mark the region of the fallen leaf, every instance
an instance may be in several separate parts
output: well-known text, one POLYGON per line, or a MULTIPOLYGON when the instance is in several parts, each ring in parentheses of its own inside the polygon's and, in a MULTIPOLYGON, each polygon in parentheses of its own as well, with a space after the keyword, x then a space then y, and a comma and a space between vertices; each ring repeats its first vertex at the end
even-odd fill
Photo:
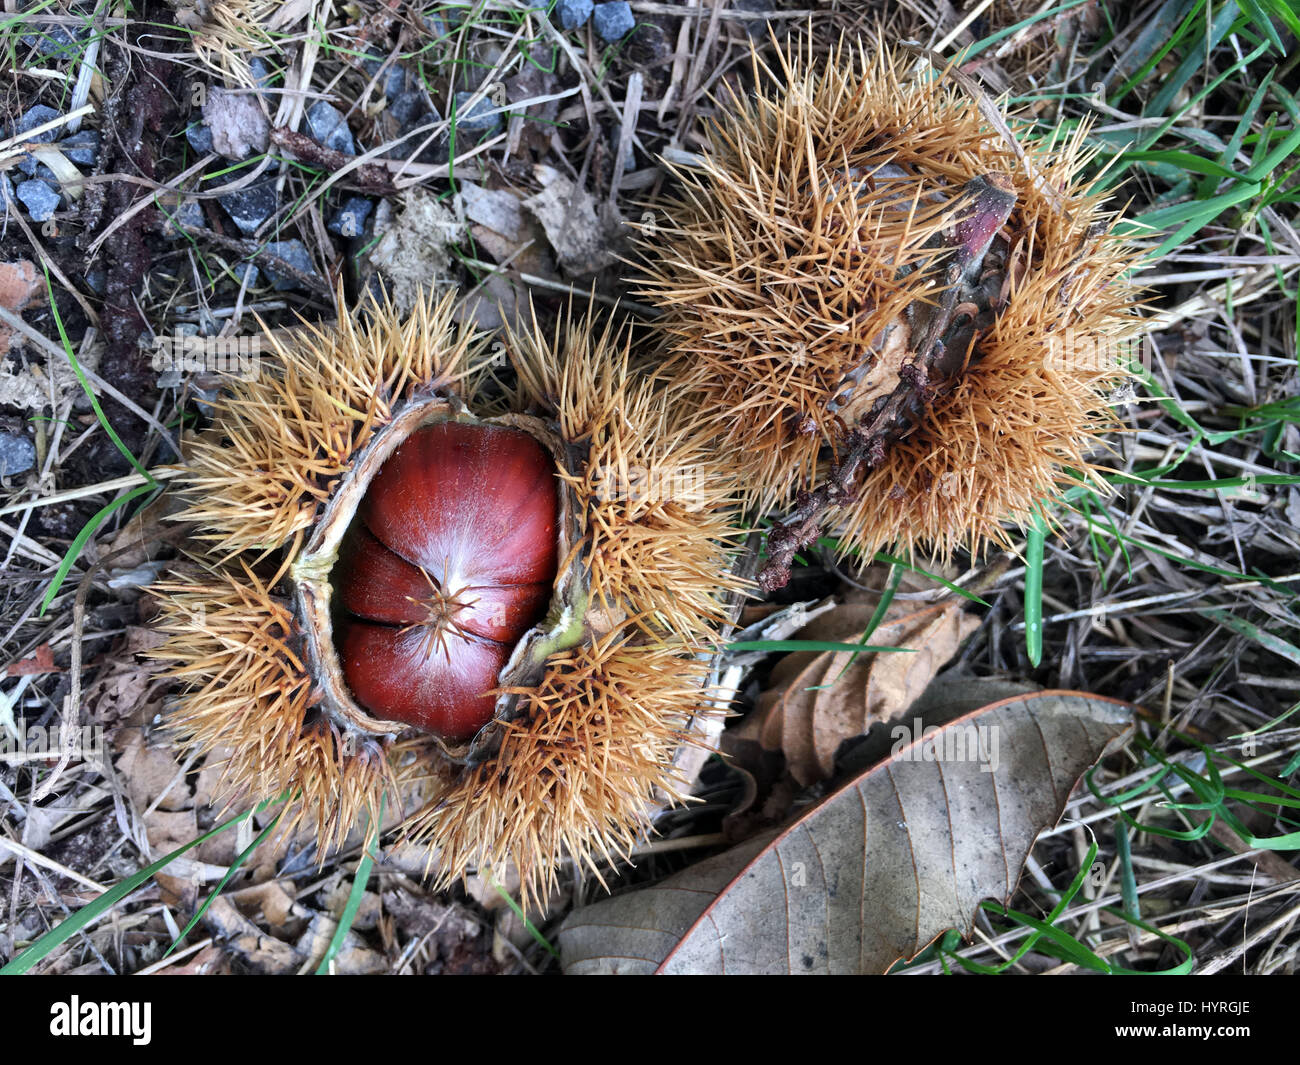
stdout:
POLYGON ((116 767, 134 807, 140 813, 157 803, 159 809, 166 811, 186 810, 192 807, 190 790, 186 783, 173 749, 169 747, 152 747, 147 744, 141 730, 128 729, 119 734, 122 748, 116 767))
POLYGON ((607 899, 569 915, 558 933, 563 967, 568 973, 884 973, 898 960, 912 958, 950 927, 969 933, 978 904, 987 897, 1009 902, 1038 833, 1057 822, 1079 776, 1132 728, 1133 705, 1081 693, 1057 691, 1013 698, 991 705, 926 734, 852 780, 783 829, 764 834, 652 886, 607 899))
POLYGON ((796 781, 805 786, 833 777, 836 752, 845 740, 865 734, 875 722, 888 721, 906 712, 960 645, 979 626, 979 619, 963 611, 958 603, 948 602, 889 618, 906 605, 895 604, 868 638, 865 631, 867 606, 843 606, 821 624, 801 630, 798 638, 908 648, 898 652, 799 652, 787 656, 772 674, 769 690, 759 707, 764 715, 759 738, 769 750, 781 750, 796 781), (850 634, 841 631, 847 622, 863 626, 850 634))
MULTIPOLYGON (((0 306, 15 314, 20 314, 44 288, 44 277, 30 260, 18 260, 0 264, 0 306)), ((0 323, 0 355, 7 351, 13 337, 12 328, 0 323)), ((0 398, 7 404, 11 402, 0 392, 0 398)))
POLYGON ((904 637, 902 643, 913 649, 913 653, 884 654, 874 655, 868 672, 865 693, 866 727, 876 722, 888 722, 904 714, 920 697, 944 665, 955 656, 960 646, 980 625, 980 619, 951 603, 938 615, 904 637))
POLYGON ((240 959, 251 971, 259 973, 287 973, 296 970, 303 960, 291 946, 262 931, 240 913, 228 899, 219 895, 205 913, 204 921, 216 938, 220 939, 228 951, 240 959))
POLYGON ((51 645, 47 642, 38 646, 35 650, 33 657, 12 663, 7 668, 6 672, 9 677, 29 675, 39 675, 63 671, 54 665, 51 645))
POLYGON ((534 167, 534 173, 542 190, 523 203, 541 223, 563 269, 572 276, 590 274, 615 261, 617 257, 611 246, 621 220, 608 215, 585 188, 580 188, 564 174, 552 168, 540 164, 534 167))
POLYGON ((491 190, 469 182, 460 182, 458 188, 465 215, 468 220, 496 232, 511 241, 519 242, 525 224, 520 198, 514 193, 505 189, 491 190))

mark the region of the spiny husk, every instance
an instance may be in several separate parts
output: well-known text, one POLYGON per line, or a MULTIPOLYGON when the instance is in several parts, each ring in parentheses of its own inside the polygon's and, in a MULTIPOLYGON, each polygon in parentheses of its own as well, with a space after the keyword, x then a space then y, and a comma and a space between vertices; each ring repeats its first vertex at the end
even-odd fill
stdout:
MULTIPOLYGON (((189 10, 182 12, 184 24, 193 28, 192 42, 197 55, 204 65, 233 83, 248 88, 256 88, 257 84, 249 62, 252 56, 269 51, 272 44, 269 30, 276 25, 275 16, 286 7, 281 0, 201 0, 189 10)), ((177 8, 189 8, 189 4, 177 8)))
POLYGON ((516 862, 527 899, 539 899, 565 856, 591 867, 594 857, 624 853, 647 826, 652 797, 679 794, 672 758, 691 717, 716 713, 701 683, 706 670, 700 652, 716 642, 717 597, 729 588, 730 487, 703 444, 692 437, 668 394, 633 379, 626 339, 569 318, 548 345, 540 332, 510 340, 520 379, 513 406, 545 417, 566 443, 558 472, 576 487, 583 531, 569 564, 585 566, 592 599, 585 642, 547 658, 539 684, 520 690, 514 717, 501 723, 502 743, 479 765, 452 764, 432 737, 407 734, 392 743, 343 729, 314 706, 313 664, 281 579, 298 556, 321 507, 352 460, 412 395, 456 388, 473 408, 480 336, 452 324, 452 296, 423 304, 402 324, 391 307, 371 303, 364 327, 344 316, 335 328, 305 327, 295 335, 273 338, 278 367, 231 386, 209 439, 196 449, 183 478, 190 504, 182 516, 196 525, 197 570, 158 587, 167 642, 155 653, 184 684, 174 719, 183 744, 197 751, 226 750, 229 786, 248 802, 297 792, 296 818, 313 827, 323 851, 339 842, 363 811, 376 816, 381 794, 412 817, 412 836, 429 845, 444 883, 483 863, 516 862), (652 500, 605 498, 598 466, 621 461, 644 464, 700 463, 696 496, 652 500))
POLYGON ((418 300, 409 317, 402 321, 392 306, 371 299, 364 325, 344 315, 333 329, 306 324, 291 338, 263 331, 278 364, 217 400, 218 419, 212 430, 193 444, 184 478, 190 503, 177 519, 195 523, 214 554, 229 556, 248 549, 273 550, 310 526, 354 456, 395 409, 417 389, 456 393, 474 368, 484 340, 469 327, 452 323, 452 300, 418 300))
POLYGON ((582 451, 581 460, 562 474, 573 486, 582 505, 585 556, 595 600, 607 613, 629 615, 648 634, 671 634, 691 642, 709 636, 723 616, 719 598, 742 586, 732 575, 727 551, 739 537, 733 519, 736 481, 693 419, 688 396, 679 389, 658 386, 632 364, 630 335, 607 322, 598 334, 591 319, 575 319, 571 313, 561 317, 551 337, 544 335, 534 316, 532 328, 508 334, 508 351, 520 382, 515 405, 527 405, 540 396, 557 412, 563 438, 582 451), (555 352, 570 352, 568 359, 556 360, 555 352))
POLYGON ((312 681, 303 655, 292 605, 242 559, 235 565, 218 565, 207 572, 195 566, 154 587, 161 613, 154 625, 168 640, 154 655, 170 663, 167 673, 185 685, 170 725, 200 754, 224 749, 223 776, 228 796, 256 802, 286 793, 294 797, 281 829, 290 833, 304 820, 325 849, 339 845, 361 813, 376 816, 382 791, 393 784, 393 775, 380 745, 347 736, 313 711, 312 681))
POLYGON ((1084 456, 1111 423, 1104 387, 1123 375, 1118 356, 1138 327, 1135 292, 1124 277, 1137 255, 1117 239, 1098 195, 1076 176, 1088 157, 1081 133, 1064 142, 1030 143, 1021 158, 956 84, 932 72, 911 76, 911 61, 877 43, 875 50, 838 48, 823 60, 778 50, 779 72, 755 62, 758 87, 751 98, 728 100, 711 129, 711 148, 700 167, 678 169, 683 188, 646 241, 650 276, 643 293, 662 308, 674 353, 663 374, 694 386, 742 477, 746 502, 765 510, 787 508, 826 471, 874 398, 889 394, 910 355, 908 322, 918 307, 935 307, 943 293, 935 284, 956 196, 974 178, 1006 174, 1017 199, 996 251, 1006 279, 996 297, 999 320, 971 349, 965 368, 933 399, 916 429, 893 445, 843 519, 845 550, 931 545, 942 551, 1004 537, 1001 522, 1024 519, 1040 498, 1054 494, 1063 466, 1085 469, 1084 456))
POLYGON ((568 855, 601 879, 596 861, 626 857, 647 831, 662 794, 684 800, 687 783, 676 779, 671 768, 674 753, 688 738, 686 724, 702 710, 702 689, 708 666, 681 644, 641 641, 617 629, 590 644, 552 657, 541 683, 521 692, 521 716, 507 724, 500 753, 493 761, 434 780, 433 797, 409 823, 408 836, 437 856, 438 883, 446 885, 473 869, 503 869, 511 864, 522 872, 524 899, 544 900, 556 885, 557 856, 568 855))

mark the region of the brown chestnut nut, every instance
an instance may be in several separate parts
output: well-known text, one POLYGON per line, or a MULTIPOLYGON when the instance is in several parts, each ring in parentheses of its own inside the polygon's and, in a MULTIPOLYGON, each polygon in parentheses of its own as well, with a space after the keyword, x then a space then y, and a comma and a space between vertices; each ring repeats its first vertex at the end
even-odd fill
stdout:
POLYGON ((546 614, 557 570, 559 506, 554 462, 532 435, 516 429, 450 421, 415 430, 388 458, 368 488, 340 552, 336 583, 342 612, 336 635, 344 679, 358 703, 378 718, 402 722, 450 741, 471 738, 493 715, 496 680, 520 638, 546 614))

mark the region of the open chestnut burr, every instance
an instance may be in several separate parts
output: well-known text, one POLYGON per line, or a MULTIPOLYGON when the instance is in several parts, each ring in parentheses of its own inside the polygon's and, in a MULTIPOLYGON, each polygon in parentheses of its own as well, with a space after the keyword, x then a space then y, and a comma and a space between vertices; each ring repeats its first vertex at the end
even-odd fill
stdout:
POLYGON ((704 683, 727 597, 742 585, 729 574, 735 544, 733 481, 678 391, 632 365, 628 335, 565 316, 552 336, 537 329, 506 336, 513 371, 504 387, 484 388, 486 337, 454 322, 451 297, 422 303, 406 318, 374 300, 330 326, 267 335, 277 357, 219 399, 214 429, 193 443, 182 476, 193 534, 190 563, 156 589, 165 641, 155 653, 181 683, 170 721, 185 748, 223 759, 227 790, 252 803, 289 796, 288 828, 311 825, 322 854, 367 815, 376 823, 381 808, 401 811, 403 839, 427 848, 439 884, 478 868, 516 866, 525 900, 543 897, 566 857, 594 871, 594 855, 626 854, 645 834, 655 813, 685 790, 679 762, 720 713, 704 683))

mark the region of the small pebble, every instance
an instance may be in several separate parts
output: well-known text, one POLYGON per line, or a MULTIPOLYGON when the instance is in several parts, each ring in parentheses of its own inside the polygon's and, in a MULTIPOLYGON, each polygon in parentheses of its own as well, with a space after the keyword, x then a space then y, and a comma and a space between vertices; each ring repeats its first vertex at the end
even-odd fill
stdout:
POLYGON ((347 237, 356 237, 361 235, 373 207, 372 202, 364 197, 354 196, 348 197, 327 223, 327 228, 330 232, 347 237))
POLYGON ((34 48, 43 56, 49 56, 57 53, 67 56, 74 54, 79 41, 63 26, 45 26, 39 33, 27 34, 22 37, 22 43, 28 47, 34 48))
POLYGON ((192 148, 199 154, 208 154, 213 152, 213 136, 209 126, 200 122, 193 122, 186 128, 185 135, 192 148))
POLYGON ((247 288, 251 290, 255 287, 260 277, 260 270, 254 263, 238 263, 232 268, 232 272, 237 282, 243 284, 247 279, 247 288))
POLYGON ((500 113, 487 113, 493 111, 495 106, 490 98, 484 97, 472 106, 468 104, 475 94, 470 92, 461 92, 456 94, 455 103, 456 129, 461 132, 477 133, 481 136, 499 130, 502 124, 502 117, 500 113))
POLYGON ((186 199, 173 211, 167 225, 168 235, 175 239, 180 238, 185 235, 179 226, 203 227, 206 223, 204 213, 201 205, 196 199, 186 199))
POLYGON ((445 130, 430 139, 430 129, 418 133, 413 131, 442 122, 441 116, 425 104, 423 93, 402 93, 390 107, 390 113, 399 126, 399 133, 406 135, 386 151, 386 158, 405 159, 423 145, 416 158, 417 162, 433 164, 446 162, 448 155, 449 135, 445 130))
MULTIPOLYGON (((294 240, 267 243, 264 250, 290 264, 305 274, 315 274, 315 270, 306 247, 301 240, 294 240)), ((265 273, 276 291, 285 291, 301 287, 295 278, 279 274, 268 266, 265 273)))
POLYGON ((593 25, 597 35, 606 43, 615 43, 628 34, 637 24, 629 4, 623 0, 617 2, 600 3, 595 5, 593 13, 593 25))
MULTIPOLYGON (((407 90, 407 77, 406 72, 400 64, 394 63, 388 66, 382 78, 382 90, 386 98, 391 101, 402 94, 407 90)), ((384 64, 384 59, 372 55, 362 60, 362 66, 366 73, 372 77, 379 73, 384 64)))
POLYGON ((309 134, 318 142, 328 148, 350 155, 355 154, 355 146, 352 136, 342 113, 324 100, 318 101, 309 108, 306 114, 309 134))
POLYGON ((278 205, 274 179, 262 181, 219 197, 219 202, 239 230, 246 235, 252 235, 259 226, 274 214, 278 205))
POLYGON ((33 442, 23 436, 0 432, 0 476, 8 477, 26 472, 34 467, 36 459, 36 450, 33 442))
POLYGON ((85 276, 86 283, 94 293, 101 296, 105 294, 106 290, 106 270, 102 267, 95 266, 90 268, 87 272, 85 276))
POLYGON ((44 222, 51 218, 59 205, 61 196, 45 182, 38 180, 28 180, 17 185, 15 195, 26 207, 31 221, 44 222))
POLYGON ((265 89, 269 87, 276 75, 264 59, 255 55, 249 62, 250 69, 260 88, 265 89))
POLYGON ((594 4, 593 0, 558 0, 555 10, 560 20, 561 27, 566 31, 570 31, 580 28, 592 15, 594 4))
POLYGON ((58 146, 69 160, 76 164, 84 166, 91 166, 95 163, 100 143, 99 132, 92 130, 84 130, 69 136, 58 142, 58 146))
POLYGON ((422 93, 417 91, 402 92, 391 100, 388 107, 388 112, 404 131, 428 121, 423 117, 430 114, 422 93))
POLYGON ((22 136, 36 127, 59 117, 59 112, 48 106, 39 104, 30 108, 19 118, 14 127, 14 134, 20 136, 26 141, 40 143, 52 143, 56 138, 59 132, 57 128, 47 130, 33 136, 22 136))

